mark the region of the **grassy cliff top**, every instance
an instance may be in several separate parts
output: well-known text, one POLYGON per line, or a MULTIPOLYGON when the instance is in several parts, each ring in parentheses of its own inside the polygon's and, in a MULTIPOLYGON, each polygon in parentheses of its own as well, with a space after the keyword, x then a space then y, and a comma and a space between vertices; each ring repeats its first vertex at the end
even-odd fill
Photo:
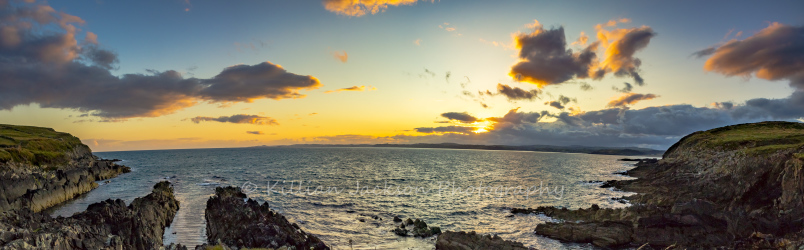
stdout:
POLYGON ((77 147, 85 147, 78 138, 66 133, 56 131, 50 128, 37 127, 0 124, 0 164, 9 163, 20 163, 38 166, 45 166, 54 167, 63 164, 68 164, 70 160, 68 153, 77 147))
POLYGON ((705 147, 709 149, 717 149, 727 151, 732 151, 737 150, 751 155, 755 155, 776 152, 782 150, 801 148, 804 144, 804 123, 771 121, 773 122, 766 122, 743 124, 729 126, 703 131, 696 132, 685 137, 668 149, 664 155, 664 158, 673 157, 676 152, 682 150, 688 150, 694 147, 705 147))

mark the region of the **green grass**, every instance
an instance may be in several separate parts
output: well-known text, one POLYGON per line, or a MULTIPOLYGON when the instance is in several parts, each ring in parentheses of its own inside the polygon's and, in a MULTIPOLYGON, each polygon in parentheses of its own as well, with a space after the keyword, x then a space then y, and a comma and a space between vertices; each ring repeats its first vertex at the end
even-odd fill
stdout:
POLYGON ((714 149, 739 152, 748 155, 766 155, 781 151, 787 151, 791 153, 804 153, 800 148, 804 147, 804 123, 790 122, 759 122, 761 123, 742 124, 723 127, 694 133, 684 137, 683 139, 671 147, 668 152, 674 152, 680 148, 695 148, 714 149))
POLYGON ((762 150, 765 149, 776 149, 796 147, 804 143, 804 124, 799 123, 781 122, 761 122, 763 123, 743 124, 714 129, 697 134, 688 139, 691 141, 696 141, 712 147, 722 147, 726 149, 753 148, 762 150))
POLYGON ((66 153, 77 146, 82 145, 81 140, 67 133, 58 132, 52 129, 39 127, 8 125, 0 124, 0 157, 0 163, 8 162, 10 161, 29 164, 37 166, 47 166, 49 169, 56 165, 67 164, 69 160, 66 153))
POLYGON ((6 162, 12 160, 13 158, 11 154, 7 151, 3 149, 0 149, 0 163, 6 162))

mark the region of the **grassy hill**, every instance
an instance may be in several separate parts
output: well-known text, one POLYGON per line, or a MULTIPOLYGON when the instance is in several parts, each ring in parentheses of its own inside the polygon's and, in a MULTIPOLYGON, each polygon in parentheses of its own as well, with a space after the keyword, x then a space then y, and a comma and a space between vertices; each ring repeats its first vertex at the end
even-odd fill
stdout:
POLYGON ((57 132, 50 128, 27 126, 10 125, 0 124, 0 164, 17 163, 38 166, 52 166, 69 164, 71 160, 69 154, 77 148, 81 148, 89 151, 88 147, 81 142, 78 138, 67 133, 57 132))
POLYGON ((671 157, 678 156, 681 150, 679 149, 691 149, 698 148, 715 149, 721 151, 732 151, 750 156, 754 156, 791 150, 796 151, 804 145, 804 123, 786 122, 759 122, 761 123, 742 124, 718 128, 706 131, 702 131, 691 134, 683 138, 677 143, 669 148, 663 157, 671 157))

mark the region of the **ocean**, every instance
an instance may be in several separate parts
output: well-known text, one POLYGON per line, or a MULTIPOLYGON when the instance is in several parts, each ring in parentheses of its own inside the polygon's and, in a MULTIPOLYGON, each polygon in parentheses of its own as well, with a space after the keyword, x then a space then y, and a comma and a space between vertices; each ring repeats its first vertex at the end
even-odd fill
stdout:
POLYGON ((473 231, 483 234, 496 234, 503 238, 541 249, 591 249, 591 244, 568 244, 533 234, 536 225, 553 220, 542 215, 510 215, 510 208, 534 208, 540 206, 559 206, 571 209, 586 208, 597 203, 602 209, 628 206, 614 199, 632 194, 599 187, 600 181, 631 178, 618 174, 633 167, 629 162, 616 161, 624 156, 514 151, 439 149, 337 147, 303 148, 257 147, 253 148, 167 150, 95 153, 102 158, 122 160, 121 164, 131 167, 132 172, 120 176, 90 192, 51 210, 53 216, 68 216, 86 209, 88 205, 110 198, 131 202, 134 198, 147 195, 156 182, 168 180, 173 183, 181 208, 165 234, 165 244, 172 242, 193 246, 206 242, 204 212, 207 200, 218 186, 239 186, 252 198, 270 205, 304 230, 316 235, 334 249, 434 249, 435 238, 402 238, 389 231, 395 228, 393 217, 423 219, 429 226, 438 226, 445 231, 473 231))

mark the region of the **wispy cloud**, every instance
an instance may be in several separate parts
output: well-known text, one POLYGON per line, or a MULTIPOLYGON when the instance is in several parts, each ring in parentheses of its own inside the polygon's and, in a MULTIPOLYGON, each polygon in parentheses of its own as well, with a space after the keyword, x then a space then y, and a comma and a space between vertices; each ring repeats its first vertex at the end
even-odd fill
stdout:
POLYGON ((453 120, 458 121, 462 123, 471 123, 480 121, 482 120, 478 118, 471 115, 466 112, 448 112, 446 113, 442 113, 441 116, 450 120, 453 120))
POLYGON ((614 99, 607 104, 607 107, 623 107, 634 104, 640 101, 654 99, 660 96, 653 94, 644 94, 630 93, 626 93, 614 99))
MULTIPOLYGON (((343 0, 324 0, 323 4, 326 10, 342 15, 349 16, 358 17, 370 14, 375 14, 386 11, 389 6, 412 5, 418 2, 420 0, 375 0, 365 1, 343 0)), ((433 3, 433 0, 429 1, 433 3)))
POLYGON ((348 55, 346 51, 339 51, 341 52, 336 51, 332 53, 332 54, 336 59, 344 63, 346 63, 348 59, 348 55))
POLYGON ((367 87, 362 85, 360 86, 355 86, 344 88, 333 90, 329 90, 324 92, 327 93, 336 93, 346 91, 369 91, 376 90, 376 87, 370 86, 367 87))
POLYGON ((206 121, 210 121, 226 123, 246 124, 265 125, 280 125, 275 119, 269 117, 254 115, 240 114, 229 116, 220 116, 216 118, 212 117, 198 116, 189 119, 194 123, 198 123, 206 121))

